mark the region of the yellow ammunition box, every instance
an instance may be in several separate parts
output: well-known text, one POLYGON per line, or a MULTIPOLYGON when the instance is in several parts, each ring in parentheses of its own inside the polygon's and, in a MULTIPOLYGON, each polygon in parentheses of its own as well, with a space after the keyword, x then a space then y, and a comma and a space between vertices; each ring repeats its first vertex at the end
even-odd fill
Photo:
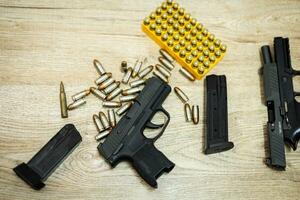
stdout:
POLYGON ((187 12, 176 3, 170 0, 168 0, 159 7, 147 17, 144 20, 142 24, 142 30, 162 48, 169 53, 172 57, 198 80, 203 78, 223 57, 227 49, 225 44, 213 34, 187 12))

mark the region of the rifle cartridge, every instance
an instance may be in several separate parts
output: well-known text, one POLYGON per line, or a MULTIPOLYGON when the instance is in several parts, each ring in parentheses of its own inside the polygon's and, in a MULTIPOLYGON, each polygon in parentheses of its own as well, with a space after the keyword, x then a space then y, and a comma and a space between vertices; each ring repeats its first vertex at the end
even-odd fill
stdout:
POLYGON ((68 116, 67 102, 66 95, 64 88, 63 82, 61 82, 60 85, 60 100, 61 116, 63 118, 67 118, 68 116))

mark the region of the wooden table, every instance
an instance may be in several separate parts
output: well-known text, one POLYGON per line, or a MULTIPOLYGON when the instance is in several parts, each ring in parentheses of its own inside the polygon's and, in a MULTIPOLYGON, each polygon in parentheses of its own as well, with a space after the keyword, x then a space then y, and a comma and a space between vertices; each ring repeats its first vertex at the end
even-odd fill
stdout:
MULTIPOLYGON (((200 105, 201 119, 198 125, 185 122, 182 104, 172 92, 163 105, 172 117, 171 121, 163 136, 157 141, 156 146, 177 165, 171 173, 162 175, 158 180, 158 189, 152 189, 143 181, 128 163, 121 163, 113 170, 98 153, 95 140, 96 130, 91 116, 101 110, 101 101, 92 96, 88 96, 86 105, 69 113, 69 119, 60 118, 59 98, 59 82, 64 81, 69 102, 72 94, 92 86, 94 81, 98 76, 92 64, 93 58, 98 58, 118 81, 123 77, 119 67, 122 60, 126 60, 132 65, 137 58, 147 57, 147 64, 156 64, 159 47, 140 30, 141 20, 160 4, 161 0, 149 1, 98 1, 94 0, 80 1, 53 1, 23 0, 15 1, 1 0, 0 5, 0 131, 0 199, 196 199, 299 199, 300 175, 300 150, 294 152, 286 148, 287 168, 284 172, 273 171, 264 164, 266 144, 264 129, 267 119, 266 108, 263 103, 262 86, 258 71, 261 66, 260 55, 260 46, 273 43, 273 36, 285 36, 290 38, 291 54, 294 68, 300 70, 300 1, 233 1, 179 1, 188 11, 228 45, 228 52, 211 74, 226 74, 228 82, 229 116, 229 138, 235 145, 234 149, 220 154, 203 155, 204 138, 204 81, 190 82, 178 73, 179 64, 173 72, 170 83, 171 87, 178 86, 188 94, 192 103, 200 105), (46 181, 46 187, 40 191, 34 191, 16 176, 12 170, 17 164, 28 161, 65 123, 74 123, 84 139, 81 144, 46 181)), ((300 79, 294 78, 295 89, 300 90, 300 79)))

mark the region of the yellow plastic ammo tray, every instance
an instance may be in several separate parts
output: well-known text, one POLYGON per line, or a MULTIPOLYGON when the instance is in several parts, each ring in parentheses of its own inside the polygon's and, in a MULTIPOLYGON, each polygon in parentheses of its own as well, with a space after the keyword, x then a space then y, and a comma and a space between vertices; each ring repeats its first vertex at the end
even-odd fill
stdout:
POLYGON ((224 44, 211 33, 200 23, 176 3, 171 0, 168 0, 159 7, 147 17, 144 20, 142 26, 142 30, 151 38, 163 49, 164 49, 197 79, 202 79, 223 57, 226 51, 226 45, 224 44))

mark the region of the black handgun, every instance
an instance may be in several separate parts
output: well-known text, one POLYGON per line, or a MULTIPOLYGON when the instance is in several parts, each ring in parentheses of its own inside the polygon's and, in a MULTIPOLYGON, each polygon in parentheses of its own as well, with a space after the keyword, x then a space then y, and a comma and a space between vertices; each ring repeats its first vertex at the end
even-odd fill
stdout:
POLYGON ((101 155, 109 162, 112 167, 115 167, 120 161, 125 160, 131 161, 133 166, 139 174, 147 183, 153 187, 157 187, 156 179, 164 172, 169 172, 174 168, 175 164, 168 159, 163 153, 156 149, 154 143, 163 133, 170 120, 170 117, 168 113, 161 105, 171 91, 170 86, 156 77, 152 77, 146 81, 146 85, 138 96, 129 110, 120 120, 108 136, 103 143, 99 144, 98 149, 101 155), (155 114, 160 111, 168 118, 163 124, 158 125, 151 122, 151 120, 155 114), (144 136, 143 132, 145 128, 156 129, 161 127, 161 131, 153 138, 148 138, 144 136))
POLYGON ((297 149, 297 145, 300 138, 300 103, 297 102, 295 98, 296 96, 300 96, 300 92, 295 92, 293 86, 293 76, 300 76, 300 71, 297 71, 292 68, 291 63, 290 55, 289 42, 289 38, 275 38, 274 41, 275 56, 275 60, 277 64, 278 76, 280 93, 281 105, 281 110, 283 117, 283 130, 285 142, 286 142, 295 150, 297 149))
POLYGON ((293 85, 293 77, 299 75, 300 75, 300 71, 293 70, 291 66, 289 43, 289 39, 287 38, 276 37, 274 40, 274 48, 275 62, 273 62, 269 46, 264 46, 261 48, 263 59, 263 68, 264 88, 266 100, 266 105, 268 109, 268 128, 269 140, 270 158, 267 159, 267 164, 280 169, 285 169, 286 165, 284 146, 284 141, 291 147, 296 150, 298 142, 300 138, 300 105, 294 97, 299 96, 299 92, 294 92, 293 85))

